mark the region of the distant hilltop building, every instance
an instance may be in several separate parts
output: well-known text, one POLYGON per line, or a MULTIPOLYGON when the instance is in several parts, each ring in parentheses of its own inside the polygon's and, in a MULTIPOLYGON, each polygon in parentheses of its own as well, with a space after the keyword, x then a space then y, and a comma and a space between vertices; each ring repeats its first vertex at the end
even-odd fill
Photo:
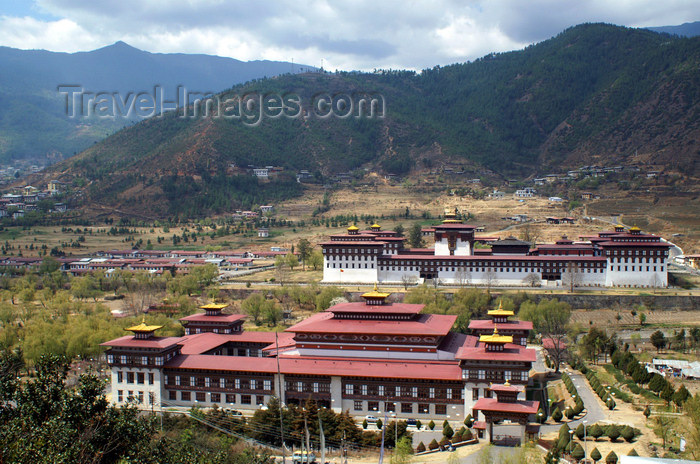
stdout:
MULTIPOLYGON (((435 278, 446 284, 467 284, 511 286, 557 286, 570 285, 580 287, 662 287, 668 286, 667 267, 670 245, 657 236, 643 233, 636 226, 629 229, 617 225, 613 231, 601 232, 594 236, 583 236, 576 242, 565 238, 553 244, 541 244, 531 249, 530 244, 513 239, 490 241, 491 249, 475 249, 475 243, 482 240, 475 236, 475 227, 456 220, 452 214, 442 224, 423 230, 423 234, 433 233, 435 241, 434 249, 410 249, 404 247, 404 238, 391 231, 383 231, 377 223, 363 231, 352 225, 346 234, 331 235, 329 241, 321 243, 324 257, 324 282, 351 283, 383 283, 422 282, 435 278)), ((573 222, 572 218, 559 218, 560 222, 573 222)))

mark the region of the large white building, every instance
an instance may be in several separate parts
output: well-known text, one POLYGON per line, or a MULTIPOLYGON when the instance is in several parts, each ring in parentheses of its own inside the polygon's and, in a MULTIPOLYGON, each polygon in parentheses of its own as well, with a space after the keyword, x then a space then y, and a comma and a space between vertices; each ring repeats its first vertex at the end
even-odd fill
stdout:
POLYGON ((409 249, 404 247, 404 239, 392 231, 384 231, 375 223, 369 230, 361 231, 355 226, 350 227, 347 234, 332 235, 329 241, 321 243, 324 256, 324 282, 351 283, 391 283, 422 282, 428 279, 437 279, 446 284, 506 286, 646 287, 667 287, 667 268, 669 244, 656 235, 642 233, 636 226, 629 229, 619 226, 612 231, 601 232, 594 236, 582 236, 577 242, 564 238, 553 244, 544 244, 531 247, 530 243, 511 238, 492 241, 475 237, 475 226, 464 224, 449 216, 443 223, 433 228, 434 247, 429 249, 409 249), (490 248, 475 248, 474 243, 482 241, 490 244, 490 248))

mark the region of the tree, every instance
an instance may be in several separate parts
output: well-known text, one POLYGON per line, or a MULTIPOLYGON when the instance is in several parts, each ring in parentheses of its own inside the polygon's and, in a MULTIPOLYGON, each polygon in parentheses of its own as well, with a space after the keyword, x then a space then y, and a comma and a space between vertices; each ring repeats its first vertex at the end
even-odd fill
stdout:
POLYGON ((405 230, 403 226, 404 225, 398 224, 394 227, 394 231, 398 237, 403 237, 405 230))
POLYGON ((681 387, 674 393, 673 398, 674 403, 679 407, 682 407, 685 402, 689 399, 691 395, 685 386, 686 385, 681 385, 681 387))
POLYGON ((425 246, 425 243, 422 235, 421 226, 419 223, 414 223, 410 229, 409 233, 408 242, 410 247, 415 248, 421 248, 425 246))
POLYGON ((648 419, 651 414, 650 406, 647 404, 643 412, 643 415, 648 419))
POLYGON ((282 284, 287 280, 289 273, 289 265, 285 256, 278 255, 275 260, 275 272, 277 280, 282 284))
POLYGON ((677 349, 683 352, 685 352, 686 348, 686 333, 685 329, 681 329, 678 333, 675 334, 674 339, 676 346, 677 349))
POLYGON ((645 323, 647 318, 645 313, 641 312, 640 311, 639 316, 640 326, 644 326, 645 323))
POLYGON ((289 267, 292 271, 299 263, 299 260, 296 255, 292 253, 288 253, 285 257, 285 262, 289 267))
POLYGON ((38 269, 38 274, 43 275, 50 274, 59 270, 61 265, 58 260, 51 256, 45 256, 43 259, 41 264, 38 269))
POLYGON ((416 453, 421 453, 426 451, 426 448, 423 442, 421 440, 418 445, 416 449, 416 453))
POLYGON ((672 401, 674 393, 674 390, 672 386, 669 382, 666 382, 666 384, 664 388, 661 392, 660 397, 666 401, 667 405, 672 401))
POLYGON ((431 431, 434 430, 435 426, 435 424, 433 420, 431 420, 428 425, 428 427, 431 431))
POLYGON ((599 461, 602 457, 602 456, 600 452, 597 448, 597 447, 593 449, 590 455, 590 458, 595 462, 599 461))
POLYGON ((455 274, 455 280, 458 285, 463 288, 471 283, 471 272, 467 268, 459 267, 455 274))
POLYGON ((650 341, 657 350, 657 352, 666 347, 667 341, 665 335, 660 330, 656 330, 650 337, 650 341))
POLYGON ((616 442, 618 438, 619 438, 621 433, 619 429, 619 427, 614 424, 612 424, 608 426, 607 435, 611 442, 616 442))
POLYGON ((575 428, 575 433, 577 437, 579 440, 583 440, 585 432, 583 423, 580 423, 576 429, 575 428))
POLYGON ((313 250, 310 255, 308 262, 313 267, 314 271, 323 266, 323 255, 321 251, 319 250, 313 250))
POLYGON ((684 413, 688 420, 686 429, 685 430, 685 435, 688 442, 687 450, 691 457, 696 460, 700 460, 700 393, 696 393, 695 395, 687 400, 684 405, 684 413))
POLYGON ((576 444, 576 445, 572 452, 572 457, 577 460, 581 460, 584 456, 584 450, 580 444, 576 444))
MULTIPOLYGON (((296 248, 299 255, 299 258, 302 264, 304 271, 306 263, 310 256, 313 248, 310 242, 306 239, 301 239, 298 243, 296 248)), ((295 266, 289 266, 293 268, 295 266)))
POLYGON ((588 434, 593 437, 596 442, 603 434, 604 433, 602 427, 598 424, 597 423, 590 427, 589 431, 588 429, 588 434))
POLYGON ((402 284, 404 288, 404 290, 407 290, 409 285, 410 286, 414 285, 417 281, 417 280, 416 276, 407 274, 403 274, 401 278, 402 284))
POLYGON ((634 440, 635 436, 635 432, 633 428, 629 426, 624 426, 621 432, 622 437, 626 442, 630 443, 634 440))
POLYGON ((636 351, 638 346, 641 342, 641 335, 638 333, 632 333, 630 337, 631 342, 634 347, 634 348, 636 351))
POLYGON ((563 415, 560 410, 559 407, 556 407, 552 413, 551 416, 554 421, 559 422, 562 420, 563 416, 563 415))
POLYGON ((538 304, 528 300, 522 303, 519 312, 519 319, 531 321, 536 332, 540 333, 542 337, 551 339, 552 347, 548 350, 551 358, 554 363, 555 371, 559 371, 560 365, 566 351, 566 330, 571 314, 571 307, 566 303, 555 300, 542 299, 538 304))
POLYGON ((259 293, 253 293, 241 303, 241 308, 244 313, 252 317, 255 324, 259 325, 260 318, 267 313, 269 304, 274 305, 274 302, 267 300, 263 294, 259 293))
POLYGON ((541 286, 541 279, 538 274, 530 273, 523 280, 524 284, 531 287, 537 287, 541 286))
POLYGON ((662 415, 658 415, 654 417, 653 422, 654 422, 653 429, 657 436, 661 438, 663 442, 663 448, 667 448, 666 447, 667 442, 672 435, 673 431, 672 430, 675 420, 670 416, 662 415))
POLYGON ((582 271, 579 262, 569 261, 566 265, 565 271, 563 277, 563 283, 569 287, 569 292, 573 293, 577 287, 581 285, 583 276, 582 271))
POLYGON ((615 464, 618 462, 618 458, 615 452, 613 451, 609 451, 611 452, 607 455, 605 460, 606 464, 615 464))
POLYGON ((443 436, 447 438, 447 439, 451 439, 454 435, 454 431, 453 430, 449 424, 448 424, 444 427, 443 428, 443 436))
POLYGON ((429 443, 428 447, 430 450, 434 450, 438 448, 439 446, 439 445, 436 439, 434 439, 429 443))
MULTIPOLYGON (((407 464, 411 462, 411 458, 413 454, 413 450, 410 438, 406 437, 401 437, 399 440, 391 459, 391 464, 407 464)), ((423 444, 423 450, 425 450, 425 446, 423 444)))

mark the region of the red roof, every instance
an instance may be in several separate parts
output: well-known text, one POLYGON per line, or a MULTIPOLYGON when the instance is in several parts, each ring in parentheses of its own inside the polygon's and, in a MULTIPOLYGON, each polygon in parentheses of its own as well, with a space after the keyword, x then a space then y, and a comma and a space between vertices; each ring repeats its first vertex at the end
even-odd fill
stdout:
POLYGON ((520 255, 489 255, 485 256, 481 255, 477 256, 471 255, 472 256, 442 255, 428 256, 416 254, 394 254, 396 255, 382 256, 381 259, 402 260, 431 260, 435 261, 439 260, 450 261, 522 261, 531 262, 554 261, 562 261, 566 262, 573 261, 603 262, 607 261, 606 257, 598 256, 576 256, 572 255, 566 256, 542 256, 520 255))
POLYGON ((469 230, 476 229, 476 226, 466 225, 468 224, 456 223, 448 223, 446 224, 442 224, 434 226, 434 230, 438 231, 442 229, 458 229, 469 230))
POLYGON ((662 247, 669 248, 673 246, 665 242, 657 241, 659 242, 635 242, 613 241, 607 241, 597 244, 605 247, 662 247))
POLYGON ((365 241, 363 240, 353 241, 347 240, 349 241, 334 241, 324 242, 318 243, 323 246, 340 245, 346 246, 350 245, 367 246, 383 246, 385 243, 382 241, 365 241))
MULTIPOLYGON (((462 377, 462 370, 456 362, 419 362, 364 359, 360 360, 343 358, 296 358, 283 356, 279 358, 280 373, 293 375, 348 376, 379 378, 430 379, 460 381, 462 377)), ((199 370, 219 370, 262 373, 268 373, 272 374, 277 372, 277 359, 270 357, 259 358, 253 357, 236 357, 205 355, 180 355, 168 362, 166 367, 199 370)))
POLYGON ((101 343, 100 346, 118 347, 141 348, 163 349, 179 343, 184 339, 181 337, 153 337, 146 339, 137 339, 132 335, 128 335, 107 342, 101 343))
POLYGON ((496 392, 504 392, 519 393, 524 391, 524 387, 522 386, 511 385, 499 384, 494 384, 489 387, 489 390, 496 392))
POLYGON ((204 313, 198 313, 189 316, 183 317, 179 319, 180 321, 193 322, 206 322, 229 323, 235 322, 245 318, 245 315, 235 314, 208 315, 204 313))
POLYGON ((478 411, 507 412, 513 413, 532 414, 537 413, 539 406, 539 401, 520 401, 513 403, 500 402, 494 398, 480 398, 473 407, 473 410, 478 411))
POLYGON ((456 321, 457 316, 445 315, 421 314, 410 320, 376 320, 372 319, 364 320, 342 319, 335 319, 332 312, 325 312, 316 314, 288 329, 285 331, 299 333, 343 333, 397 335, 426 335, 443 336, 447 334, 456 321))
POLYGON ((182 346, 181 353, 187 355, 198 355, 204 353, 224 344, 229 342, 250 343, 258 343, 265 344, 274 343, 274 332, 244 332, 246 331, 232 334, 218 334, 209 332, 186 336, 182 338, 180 345, 182 346))
POLYGON ((469 324, 468 328, 472 330, 488 330, 492 331, 496 325, 500 330, 502 329, 506 330, 532 330, 533 326, 532 322, 528 321, 511 321, 503 323, 495 323, 491 320, 472 320, 469 324))
POLYGON ((534 349, 529 349, 520 345, 509 343, 505 343, 503 351, 486 351, 484 343, 480 343, 475 347, 462 347, 457 353, 456 358, 464 360, 504 361, 527 362, 536 362, 536 353, 534 349))
POLYGON ((396 303, 380 305, 368 305, 363 302, 350 302, 348 303, 341 303, 327 309, 326 312, 339 313, 344 313, 393 314, 419 314, 425 305, 423 304, 418 304, 396 303))

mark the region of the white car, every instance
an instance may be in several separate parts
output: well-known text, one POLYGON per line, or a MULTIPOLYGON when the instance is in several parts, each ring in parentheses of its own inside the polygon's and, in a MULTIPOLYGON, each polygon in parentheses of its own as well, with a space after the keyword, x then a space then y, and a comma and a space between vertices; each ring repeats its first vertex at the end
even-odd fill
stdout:
POLYGON ((367 415, 365 418, 365 420, 369 423, 376 423, 378 419, 375 416, 371 415, 367 415))

